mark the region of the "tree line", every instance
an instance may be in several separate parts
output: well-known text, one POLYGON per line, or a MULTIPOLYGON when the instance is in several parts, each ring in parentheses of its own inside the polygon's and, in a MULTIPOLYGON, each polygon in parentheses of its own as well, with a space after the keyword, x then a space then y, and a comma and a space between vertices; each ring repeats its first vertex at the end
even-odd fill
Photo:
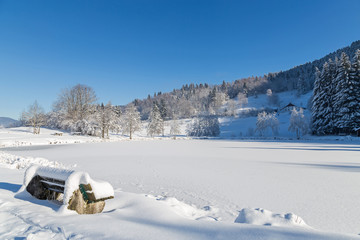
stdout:
POLYGON ((335 60, 330 59, 326 62, 324 64, 321 71, 317 68, 316 75, 316 79, 313 92, 312 119, 312 129, 313 133, 318 135, 337 134, 353 134, 360 129, 360 50, 358 48, 351 62, 348 55, 344 52, 341 55, 339 59, 336 56, 335 60))
MULTIPOLYGON (((88 86, 79 84, 71 88, 63 90, 54 104, 53 110, 46 114, 43 109, 36 101, 32 104, 22 113, 21 120, 23 124, 33 127, 33 134, 40 134, 40 126, 46 126, 51 128, 67 130, 86 135, 99 136, 103 138, 109 137, 109 132, 128 134, 130 139, 132 139, 134 132, 142 130, 143 126, 138 109, 134 104, 129 104, 125 107, 112 105, 110 102, 106 104, 96 104, 97 98, 94 90, 88 86)), ((148 124, 146 128, 148 136, 153 137, 157 135, 164 135, 165 120, 167 116, 167 110, 162 100, 160 103, 154 102, 152 108, 148 121, 148 124)), ((198 133, 189 132, 190 136, 214 136, 220 134, 219 130, 210 132, 203 129, 215 127, 213 122, 212 125, 205 124, 208 118, 202 118, 189 126, 189 127, 198 133), (199 122, 203 124, 195 125, 199 122)), ((181 133, 179 123, 175 114, 170 125, 170 135, 174 138, 181 133)), ((219 124, 216 117, 215 128, 219 129, 219 124)))

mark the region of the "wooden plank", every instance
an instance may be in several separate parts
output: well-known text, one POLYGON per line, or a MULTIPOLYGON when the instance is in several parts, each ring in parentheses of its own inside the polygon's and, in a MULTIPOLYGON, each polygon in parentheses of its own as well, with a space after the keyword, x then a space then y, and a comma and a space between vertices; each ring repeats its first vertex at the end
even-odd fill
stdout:
POLYGON ((55 185, 49 184, 45 182, 42 181, 43 185, 45 188, 56 192, 63 193, 64 193, 64 186, 55 185))
POLYGON ((41 178, 49 182, 51 182, 56 183, 61 185, 65 185, 65 181, 63 180, 56 179, 47 177, 40 176, 41 178))

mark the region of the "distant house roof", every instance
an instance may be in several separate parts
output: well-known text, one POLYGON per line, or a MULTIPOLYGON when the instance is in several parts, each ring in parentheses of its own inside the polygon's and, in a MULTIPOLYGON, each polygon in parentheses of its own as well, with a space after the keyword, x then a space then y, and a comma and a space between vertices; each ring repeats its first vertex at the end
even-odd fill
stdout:
POLYGON ((305 109, 307 109, 303 107, 299 107, 295 105, 290 102, 289 104, 279 110, 281 111, 288 108, 292 108, 292 107, 305 109))

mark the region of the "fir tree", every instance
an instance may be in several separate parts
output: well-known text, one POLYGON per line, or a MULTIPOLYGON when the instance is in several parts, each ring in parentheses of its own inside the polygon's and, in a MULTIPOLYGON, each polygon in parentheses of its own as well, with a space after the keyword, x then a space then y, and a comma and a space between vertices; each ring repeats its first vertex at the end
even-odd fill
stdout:
POLYGON ((167 116, 167 110, 165 102, 165 100, 163 99, 160 100, 160 104, 159 109, 162 120, 163 119, 164 121, 167 116))
POLYGON ((297 96, 299 97, 303 94, 305 93, 306 89, 306 85, 305 81, 303 77, 299 77, 297 84, 297 96))
POLYGON ((350 121, 351 121, 349 125, 350 131, 355 131, 359 129, 360 127, 360 49, 358 49, 355 53, 355 55, 353 59, 353 63, 350 70, 349 77, 349 94, 350 96, 349 101, 349 105, 348 107, 350 111, 350 116, 349 114, 350 121))
POLYGON ((314 134, 321 134, 321 132, 320 128, 322 123, 321 120, 320 112, 321 106, 321 99, 323 88, 321 79, 321 75, 322 75, 318 68, 316 68, 316 79, 314 83, 313 93, 312 108, 312 130, 314 134))
POLYGON ((339 62, 337 69, 337 76, 335 80, 334 87, 335 87, 334 104, 335 121, 334 124, 338 132, 342 132, 349 133, 351 130, 351 114, 350 105, 353 100, 353 96, 351 96, 350 90, 351 86, 349 76, 351 65, 349 58, 345 53, 342 53, 339 62))
POLYGON ((319 113, 318 126, 319 124, 318 130, 319 134, 331 134, 333 131, 334 126, 333 125, 333 112, 332 89, 333 82, 332 77, 330 71, 330 66, 328 62, 325 62, 320 77, 321 90, 319 93, 319 113))

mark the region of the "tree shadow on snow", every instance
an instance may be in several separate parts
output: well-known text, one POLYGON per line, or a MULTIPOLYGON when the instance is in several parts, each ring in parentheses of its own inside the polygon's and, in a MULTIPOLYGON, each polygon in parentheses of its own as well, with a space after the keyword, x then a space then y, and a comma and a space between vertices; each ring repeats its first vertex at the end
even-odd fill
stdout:
POLYGON ((275 164, 287 165, 300 166, 311 167, 327 169, 340 171, 351 172, 360 172, 360 165, 357 166, 352 163, 348 165, 346 165, 343 163, 339 163, 339 165, 335 164, 322 164, 304 163, 291 163, 289 162, 285 163, 279 162, 275 162, 275 164))
POLYGON ((227 148, 238 148, 247 149, 266 150, 290 150, 309 151, 348 151, 353 152, 360 151, 360 147, 342 146, 318 146, 314 148, 315 147, 308 146, 304 146, 306 147, 224 147, 227 148))
POLYGON ((18 184, 14 184, 5 182, 0 182, 0 189, 2 189, 10 191, 14 193, 16 193, 21 187, 22 186, 18 184))

